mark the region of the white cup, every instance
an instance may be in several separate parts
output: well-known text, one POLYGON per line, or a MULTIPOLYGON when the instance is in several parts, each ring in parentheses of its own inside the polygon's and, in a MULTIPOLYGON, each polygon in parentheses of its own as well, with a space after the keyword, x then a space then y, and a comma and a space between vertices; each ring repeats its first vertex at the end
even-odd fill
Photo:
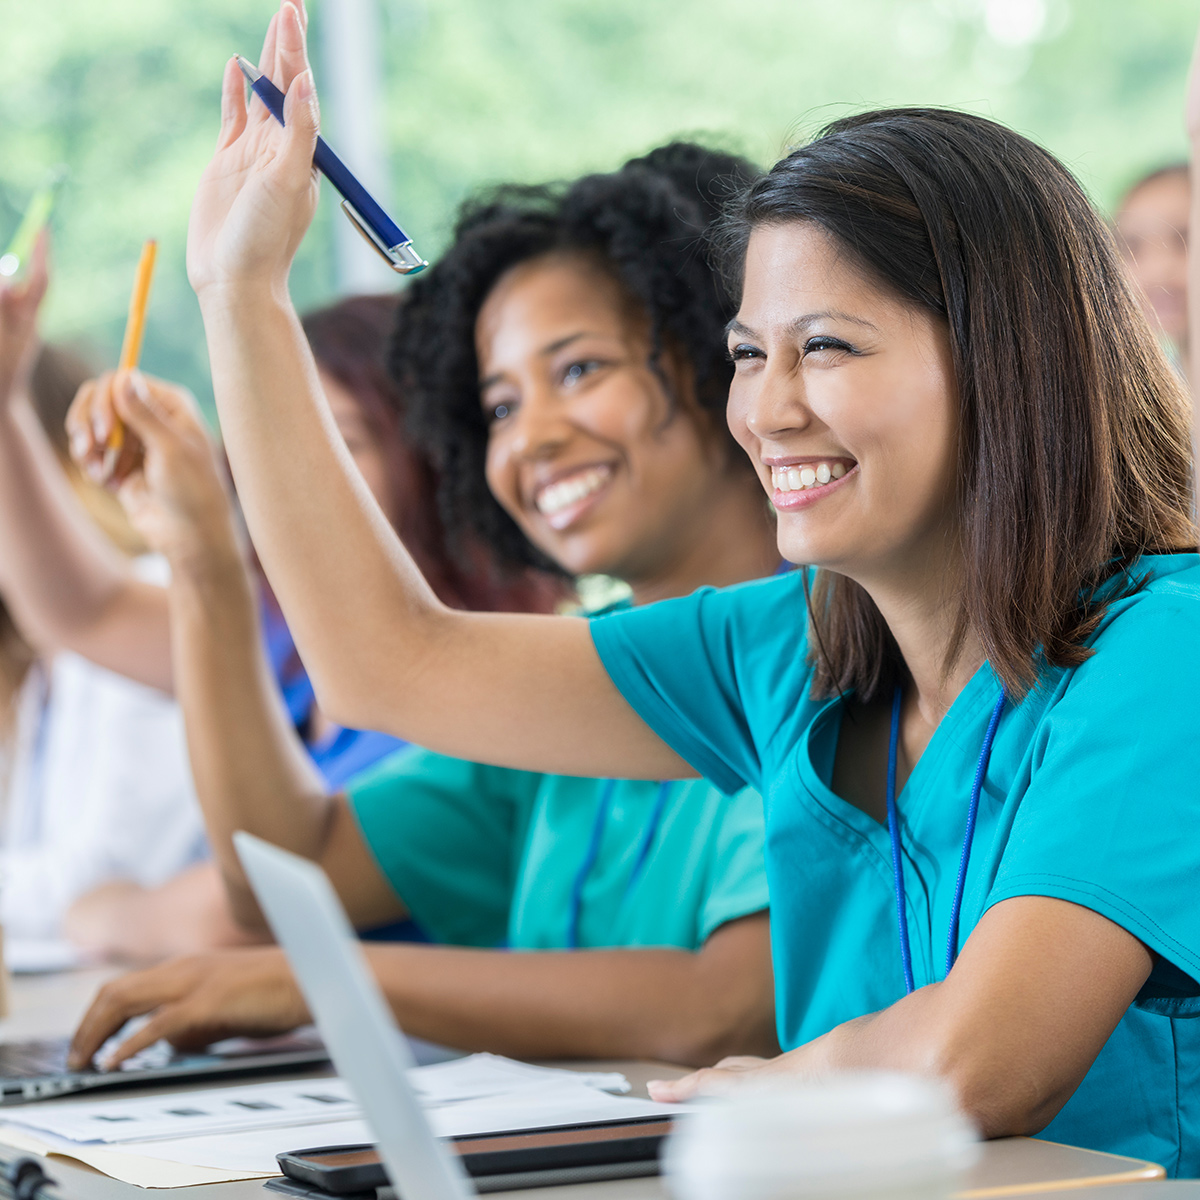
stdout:
POLYGON ((671 1192, 679 1200, 945 1200, 956 1192, 963 1173, 979 1157, 976 1131, 958 1109, 950 1089, 939 1082, 895 1073, 853 1072, 810 1082, 777 1078, 736 1090, 681 1117, 664 1151, 664 1169, 671 1192))

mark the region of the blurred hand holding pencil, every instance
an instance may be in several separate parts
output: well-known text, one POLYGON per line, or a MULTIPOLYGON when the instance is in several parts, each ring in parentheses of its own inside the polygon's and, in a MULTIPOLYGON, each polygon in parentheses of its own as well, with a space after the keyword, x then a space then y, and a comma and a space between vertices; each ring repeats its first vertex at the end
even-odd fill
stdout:
MULTIPOLYGON (((117 371, 129 371, 137 367, 144 338, 148 300, 157 254, 157 241, 151 238, 144 243, 137 269, 117 371)), ((110 477, 124 443, 124 426, 115 415, 108 437, 102 473, 105 479, 110 477)))

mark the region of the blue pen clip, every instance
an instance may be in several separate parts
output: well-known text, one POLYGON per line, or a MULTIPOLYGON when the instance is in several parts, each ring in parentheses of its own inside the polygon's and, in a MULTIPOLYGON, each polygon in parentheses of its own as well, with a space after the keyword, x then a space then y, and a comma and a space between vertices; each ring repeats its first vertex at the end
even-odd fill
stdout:
MULTIPOLYGON (((322 138, 318 136, 313 162, 343 198, 341 207, 361 235, 376 250, 392 269, 402 274, 412 274, 424 269, 428 264, 415 249, 411 240, 381 207, 322 138)), ((236 59, 251 88, 278 121, 283 124, 284 94, 263 74, 240 54, 236 59)))

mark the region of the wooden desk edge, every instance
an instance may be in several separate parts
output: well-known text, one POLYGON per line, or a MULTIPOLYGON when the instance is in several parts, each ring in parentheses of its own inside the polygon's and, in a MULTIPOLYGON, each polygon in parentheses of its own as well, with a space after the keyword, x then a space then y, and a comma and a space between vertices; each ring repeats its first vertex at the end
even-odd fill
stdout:
MULTIPOLYGON (((1012 1185, 1001 1185, 966 1190, 956 1193, 955 1200, 985 1200, 992 1197, 1005 1197, 1075 1190, 1090 1187, 1163 1180, 1166 1176, 1165 1168, 1158 1164, 1143 1160, 1137 1160, 1101 1151, 1087 1151, 1091 1154, 1102 1155, 1120 1162, 1136 1164, 1108 1175, 1088 1176, 1012 1185)), ((1050 1145, 1061 1146, 1068 1149, 1081 1149, 1066 1144, 1040 1139, 1050 1145)))

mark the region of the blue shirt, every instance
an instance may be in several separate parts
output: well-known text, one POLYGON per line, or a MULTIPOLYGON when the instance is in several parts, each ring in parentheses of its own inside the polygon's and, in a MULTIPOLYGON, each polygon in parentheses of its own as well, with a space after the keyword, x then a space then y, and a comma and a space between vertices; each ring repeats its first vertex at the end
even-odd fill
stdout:
MULTIPOLYGON (((1001 718, 984 786, 962 911, 961 941, 993 904, 1022 894, 1056 897, 1090 908, 1129 931, 1159 957, 1150 977, 1075 1093, 1043 1134, 1048 1139, 1149 1159, 1182 1176, 1200 1173, 1200 938, 1200 556, 1147 556, 1136 565, 1147 586, 1112 603, 1091 642, 1095 654, 1074 670, 1044 669, 1037 688, 1001 718)), ((846 1020, 886 1007, 904 996, 887 830, 829 788, 843 704, 811 697, 802 580, 800 573, 605 616, 591 624, 595 645, 615 684, 648 724, 697 769, 725 790, 755 785, 764 795, 780 1041, 786 1049, 807 1042, 846 1020)), ((943 978, 945 943, 973 772, 1000 683, 986 664, 965 687, 939 726, 898 799, 916 986, 943 978)))
POLYGON ((409 743, 380 732, 335 727, 319 740, 311 741, 307 735, 307 727, 315 702, 314 689, 299 656, 290 632, 278 607, 265 598, 260 607, 267 655, 293 724, 301 734, 308 754, 330 789, 337 789, 356 775, 409 743))

